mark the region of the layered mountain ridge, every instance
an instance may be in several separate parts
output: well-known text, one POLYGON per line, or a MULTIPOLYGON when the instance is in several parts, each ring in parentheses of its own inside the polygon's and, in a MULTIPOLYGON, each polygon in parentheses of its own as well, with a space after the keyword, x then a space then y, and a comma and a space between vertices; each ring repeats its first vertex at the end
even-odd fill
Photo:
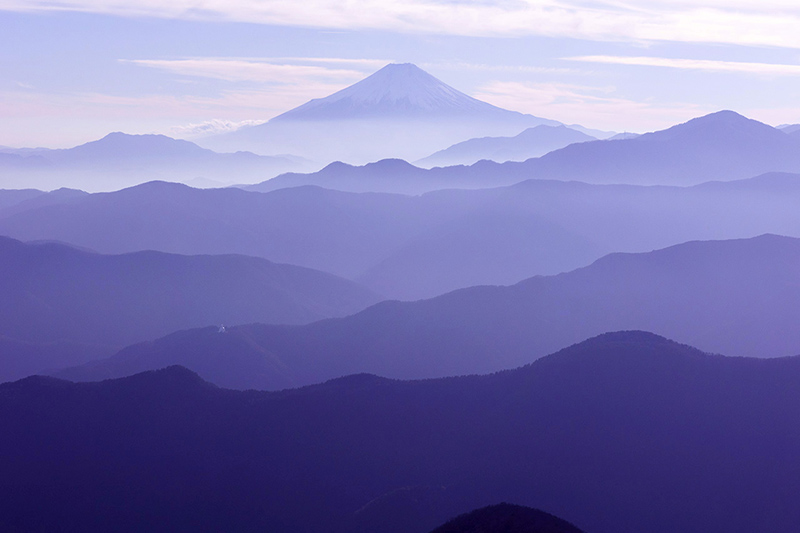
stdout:
POLYGON ((471 287, 419 302, 385 301, 351 316, 292 327, 253 325, 231 328, 222 336, 212 328, 180 332, 152 342, 131 346, 108 359, 68 369, 56 374, 74 380, 99 380, 179 364, 200 372, 203 378, 231 388, 278 389, 310 384, 343 375, 366 372, 393 378, 414 379, 492 372, 521 365, 582 339, 611 330, 646 329, 713 352, 752 357, 778 357, 800 353, 800 334, 795 326, 800 319, 800 239, 768 235, 743 240, 692 242, 644 254, 611 254, 584 268, 552 277, 534 277, 509 287, 471 287))
MULTIPOLYGON (((303 174, 286 174, 250 187, 261 191, 310 184, 338 190, 358 192, 395 192, 407 194, 419 194, 445 188, 475 189, 509 185, 531 179, 548 179, 599 184, 664 185, 690 186, 709 181, 729 181, 747 178, 769 172, 800 172, 800 139, 780 130, 730 111, 720 111, 662 130, 624 139, 573 142, 526 161, 508 161, 502 164, 491 161, 480 161, 471 165, 426 169, 410 166, 385 173, 382 178, 364 167, 345 166, 329 167, 315 173, 303 174)), ((468 152, 472 152, 473 140, 463 144, 468 152)), ((490 139, 475 139, 474 143, 495 142, 490 139)))
POLYGON ((591 533, 745 531, 794 532, 800 514, 795 504, 800 436, 800 358, 762 360, 714 356, 645 332, 616 332, 589 339, 518 369, 490 375, 406 382, 359 375, 282 393, 238 392, 213 387, 185 369, 174 367, 102 383, 76 384, 39 376, 0 386, 0 415, 5 423, 0 442, 0 515, 11 530, 60 529, 65 523, 82 530, 268 530, 275 533, 328 531, 334 533, 425 533, 460 513, 501 501, 543 509, 591 533))
POLYGON ((275 264, 260 258, 230 255, 214 256, 184 256, 148 251, 119 255, 102 255, 55 243, 29 244, 0 236, 0 339, 0 381, 111 355, 126 345, 159 337, 177 330, 200 326, 260 322, 283 323, 306 323, 329 317, 351 314, 379 301, 380 297, 355 283, 321 272, 290 265, 275 264))
POLYGON ((293 156, 262 156, 247 152, 218 153, 202 148, 194 143, 161 135, 135 135, 113 132, 100 139, 67 149, 42 149, 20 150, 0 156, 0 169, 4 172, 4 186, 21 186, 48 189, 68 187, 94 191, 116 190, 156 179, 188 183, 203 187, 214 186, 219 187, 237 183, 259 181, 293 170, 306 171, 320 168, 309 161, 293 156))

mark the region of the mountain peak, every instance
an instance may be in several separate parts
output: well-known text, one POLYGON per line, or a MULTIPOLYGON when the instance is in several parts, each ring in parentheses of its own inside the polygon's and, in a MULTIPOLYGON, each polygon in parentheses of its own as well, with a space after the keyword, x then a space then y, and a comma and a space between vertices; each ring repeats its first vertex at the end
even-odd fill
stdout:
POLYGON ((633 140, 668 140, 683 136, 733 135, 750 137, 754 136, 785 139, 785 135, 777 129, 753 119, 748 118, 731 110, 724 110, 698 117, 664 130, 646 134, 633 140))
POLYGON ((273 119, 277 121, 298 120, 319 120, 373 118, 407 118, 428 117, 432 115, 448 116, 479 115, 519 115, 473 98, 446 84, 412 63, 393 63, 386 66, 364 79, 327 97, 310 101, 273 119))
POLYGON ((151 156, 159 156, 181 154, 195 154, 208 152, 192 142, 173 138, 158 134, 128 134, 121 132, 112 132, 100 139, 80 145, 69 150, 72 154, 88 155, 99 157, 140 157, 144 155, 151 156))

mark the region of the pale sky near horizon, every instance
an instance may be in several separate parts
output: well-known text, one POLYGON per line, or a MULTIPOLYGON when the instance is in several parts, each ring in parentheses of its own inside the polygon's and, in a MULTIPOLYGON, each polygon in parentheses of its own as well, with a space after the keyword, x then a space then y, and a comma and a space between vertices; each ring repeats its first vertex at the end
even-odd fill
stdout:
POLYGON ((0 145, 66 147, 103 137, 108 132, 157 133, 190 138, 199 132, 224 131, 246 122, 263 121, 311 99, 325 96, 363 78, 389 62, 413 62, 445 82, 470 95, 502 107, 591 128, 619 131, 652 131, 720 109, 731 109, 769 124, 800 123, 800 4, 794 0, 633 0, 308 0, 301 2, 252 0, 66 0, 0 0, 0 145))

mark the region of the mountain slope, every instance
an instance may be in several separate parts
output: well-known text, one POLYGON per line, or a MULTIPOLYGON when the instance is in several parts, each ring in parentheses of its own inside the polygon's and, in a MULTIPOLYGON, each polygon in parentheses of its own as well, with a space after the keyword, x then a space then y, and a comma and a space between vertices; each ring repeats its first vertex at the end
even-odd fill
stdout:
POLYGON ((499 108, 460 92, 411 64, 389 64, 363 80, 324 98, 312 100, 263 124, 243 128, 234 132, 199 140, 200 144, 220 151, 247 150, 262 154, 293 153, 325 164, 335 161, 360 164, 388 158, 416 160, 438 149, 472 137, 488 135, 515 135, 526 128, 540 124, 559 125, 557 122, 499 108))
POLYGON ((0 189, 0 213, 9 208, 20 203, 30 200, 45 193, 35 189, 0 189))
MULTIPOLYGON (((128 344, 161 336, 176 330, 198 326, 258 322, 281 323, 305 323, 328 317, 350 314, 378 301, 378 296, 352 282, 324 273, 299 267, 271 263, 263 259, 241 256, 183 256, 152 252, 140 252, 122 255, 100 255, 57 244, 27 244, 0 236, 0 335, 30 343, 50 343, 65 342, 107 346, 106 355, 128 344)), ((42 365, 35 370, 75 364, 73 358, 57 364, 42 365)), ((0 379, 7 380, 17 376, 0 372, 0 379)), ((13 352, 5 354, 5 364, 16 357, 13 352)))
POLYGON ((746 531, 795 532, 800 515, 796 502, 800 436, 800 358, 764 360, 713 356, 640 331, 604 335, 563 350, 521 369, 490 375, 402 383, 361 374, 306 388, 278 393, 238 392, 216 389, 179 367, 103 383, 72 384, 43 377, 0 386, 0 471, 0 513, 7 529, 86 530, 332 532, 424 533, 460 513, 503 500, 549 511, 592 533, 704 533, 710 531, 746 531), (395 516, 419 515, 413 527, 396 528, 395 516), (358 529, 360 515, 371 508, 370 529, 358 529), (400 492, 411 493, 415 498, 394 498, 400 492))
POLYGON ((442 82, 412 63, 387 65, 368 77, 340 91, 321 99, 315 99, 275 117, 274 121, 349 120, 364 118, 382 118, 443 117, 488 116, 520 118, 522 114, 503 109, 471 97, 442 82))
POLYGON ((550 153, 539 159, 522 164, 530 177, 543 177, 559 179, 574 179, 591 183, 621 183, 689 185, 715 180, 737 180, 773 171, 800 172, 800 144, 797 139, 765 124, 749 119, 731 111, 722 111, 691 120, 668 129, 643 135, 632 139, 572 145, 550 153))
POLYGON ((488 137, 472 139, 454 145, 415 162, 416 165, 428 168, 437 166, 470 165, 482 159, 490 160, 501 163, 507 161, 521 161, 540 156, 573 143, 592 141, 598 139, 564 126, 550 126, 542 125, 527 129, 513 137, 488 137))
POLYGON ((383 302, 354 315, 300 326, 251 325, 229 329, 225 336, 218 336, 211 330, 194 330, 124 349, 111 358, 63 371, 59 376, 79 381, 118 377, 173 364, 183 364, 210 381, 230 387, 276 389, 313 383, 350 373, 367 372, 393 378, 425 378, 491 372, 517 366, 587 337, 617 329, 647 329, 714 352, 741 356, 776 357, 800 352, 800 333, 795 326, 800 319, 800 240, 767 235, 747 240, 694 242, 644 254, 611 254, 583 269, 551 277, 535 277, 509 287, 475 287, 416 302, 383 302), (253 364, 281 369, 268 375, 251 371, 253 364))

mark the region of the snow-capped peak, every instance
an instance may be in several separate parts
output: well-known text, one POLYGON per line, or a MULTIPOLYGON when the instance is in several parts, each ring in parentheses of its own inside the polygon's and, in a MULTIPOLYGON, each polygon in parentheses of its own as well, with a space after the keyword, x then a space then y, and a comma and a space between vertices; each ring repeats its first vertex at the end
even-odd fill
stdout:
POLYGON ((504 115, 516 113, 501 109, 471 97, 442 82, 413 64, 390 64, 364 79, 327 97, 313 100, 279 116, 274 120, 305 120, 390 117, 442 115, 454 116, 463 115, 504 115))

